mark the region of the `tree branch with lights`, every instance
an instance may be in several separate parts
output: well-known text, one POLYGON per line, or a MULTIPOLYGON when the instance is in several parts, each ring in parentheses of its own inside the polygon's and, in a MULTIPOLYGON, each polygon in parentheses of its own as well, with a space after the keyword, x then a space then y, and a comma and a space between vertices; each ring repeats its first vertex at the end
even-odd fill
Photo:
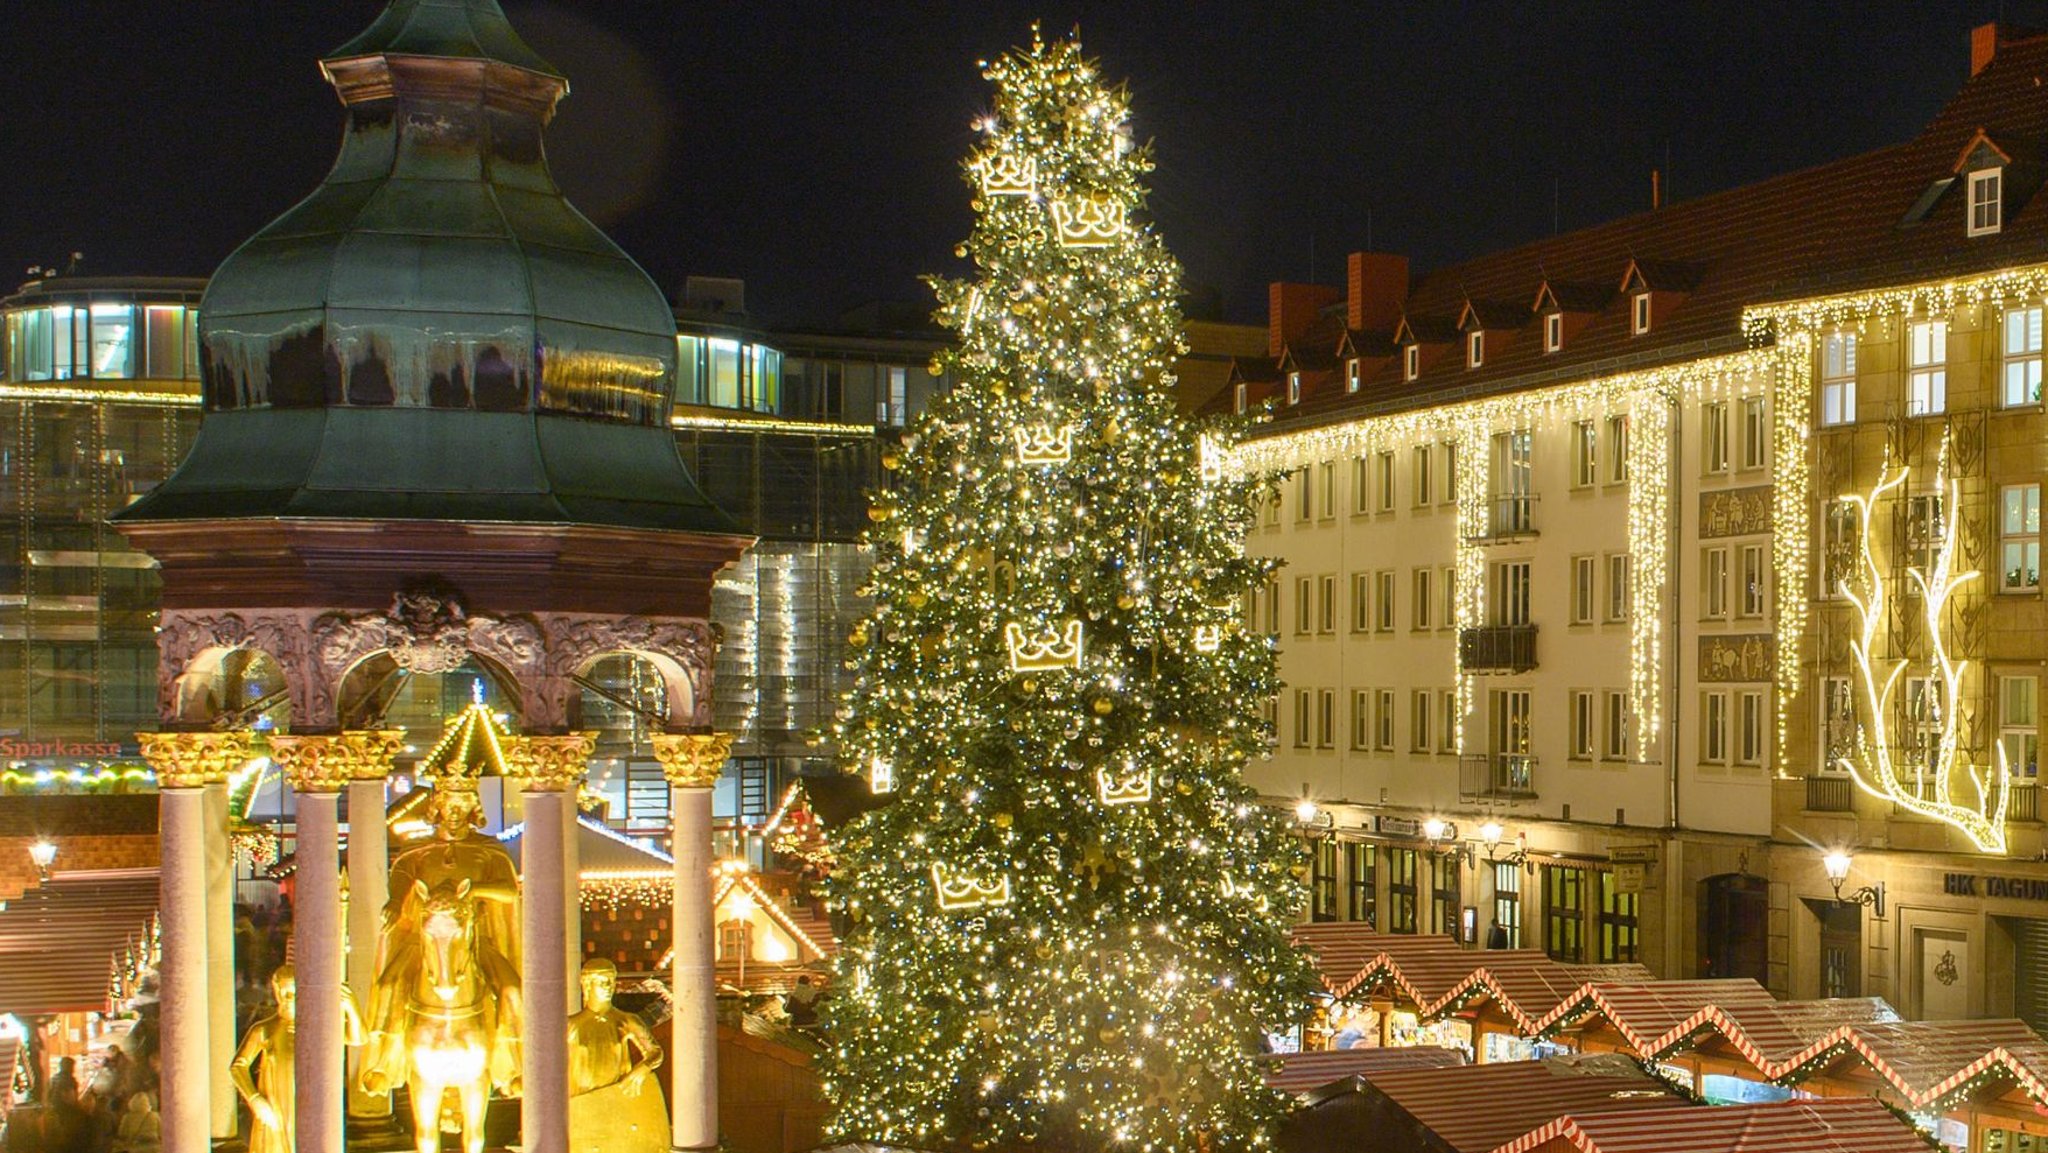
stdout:
POLYGON ((1928 773, 1916 766, 1911 782, 1901 776, 1888 723, 1896 692, 1910 662, 1876 658, 1878 636, 1889 618, 1889 585, 1873 544, 1873 512, 1905 484, 1911 470, 1886 463, 1870 492, 1843 498, 1856 509, 1861 529, 1857 575, 1842 579, 1838 590, 1852 607, 1861 628, 1850 648, 1868 722, 1859 725, 1853 756, 1838 758, 1838 764, 1867 792, 1911 812, 1949 824, 1964 834, 1980 851, 2006 852, 2005 822, 2010 792, 2010 776, 2002 748, 1997 749, 1995 766, 1986 770, 1968 762, 1960 746, 1958 701, 1967 661, 1950 653, 1942 619, 1956 591, 1980 574, 1953 570, 1958 535, 1960 486, 1947 470, 1947 442, 1942 446, 1941 504, 1931 566, 1908 566, 1905 576, 1918 594, 1930 652, 1927 667, 1938 692, 1925 706, 1933 712, 1935 732, 1928 773), (1966 782, 1972 795, 1958 801, 1957 776, 1966 782))
POLYGON ((1170 367, 1182 350, 1179 269, 1142 215, 1149 151, 1132 144, 1126 92, 1103 84, 1075 41, 1034 39, 986 68, 995 100, 965 167, 978 220, 959 253, 977 266, 973 280, 936 281, 940 319, 959 336, 933 367, 959 381, 883 460, 901 482, 871 507, 874 609, 848 639, 857 682, 836 731, 845 764, 893 799, 837 831, 834 897, 850 922, 826 1019, 832 1042, 823 1064, 837 1138, 918 1147, 1210 1151, 1268 1149, 1285 1101, 1263 1084, 1257 1055, 1266 1032, 1299 1021, 1315 987, 1312 969, 1287 934, 1301 903, 1299 845, 1239 774, 1269 738, 1259 705, 1277 689, 1273 645, 1238 619, 1241 600, 1270 570, 1243 550, 1267 477, 1225 477, 1218 463, 1242 432, 1236 422, 1196 425, 1176 411, 1170 367))

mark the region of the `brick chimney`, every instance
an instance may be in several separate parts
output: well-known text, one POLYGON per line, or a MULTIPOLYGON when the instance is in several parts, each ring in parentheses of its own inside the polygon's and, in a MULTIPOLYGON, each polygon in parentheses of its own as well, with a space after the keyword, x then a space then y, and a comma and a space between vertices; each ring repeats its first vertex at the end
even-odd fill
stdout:
POLYGON ((1995 56, 1999 41, 2000 26, 1996 21, 1977 26, 1972 30, 1970 38, 1971 56, 1970 76, 1974 77, 1983 71, 1991 62, 1995 56))
POLYGON ((1325 285, 1273 282, 1269 288, 1269 356, 1278 357, 1287 345, 1296 339, 1314 323, 1323 308, 1339 299, 1339 290, 1325 285))
POLYGON ((1348 298, 1347 325, 1354 330, 1391 330, 1398 325, 1409 286, 1409 261, 1405 255, 1355 251, 1348 256, 1348 298))

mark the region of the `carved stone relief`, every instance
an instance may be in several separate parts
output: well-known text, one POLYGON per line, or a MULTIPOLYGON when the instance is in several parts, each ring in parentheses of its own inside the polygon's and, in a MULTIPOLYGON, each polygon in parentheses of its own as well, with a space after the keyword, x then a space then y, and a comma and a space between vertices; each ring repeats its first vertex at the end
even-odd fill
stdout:
POLYGON ((1698 678, 1704 683, 1747 682, 1763 682, 1772 680, 1775 669, 1775 636, 1769 634, 1717 635, 1700 637, 1698 678))

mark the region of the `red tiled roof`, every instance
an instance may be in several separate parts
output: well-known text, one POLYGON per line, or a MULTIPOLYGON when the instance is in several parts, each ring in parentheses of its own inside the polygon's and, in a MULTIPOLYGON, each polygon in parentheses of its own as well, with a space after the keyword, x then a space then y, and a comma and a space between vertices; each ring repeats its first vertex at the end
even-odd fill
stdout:
POLYGON ((106 1009, 111 967, 117 952, 146 933, 158 904, 158 874, 155 869, 62 874, 0 907, 0 1012, 27 1017, 65 1012, 106 1009))
POLYGON ((1640 1110, 1583 1113, 1561 1117, 1495 1149, 1493 1153, 1853 1153, 1928 1153, 1930 1145, 1914 1128, 1873 1099, 1845 1098, 1748 1105, 1704 1106, 1670 1106, 1640 1110))
POLYGON ((1265 1058, 1264 1078, 1267 1085, 1281 1092, 1299 1094, 1352 1078, 1369 1081, 1386 1072, 1394 1070, 1459 1066, 1465 1063, 1464 1055, 1458 1050, 1429 1046, 1387 1048, 1365 1047, 1337 1050, 1316 1050, 1265 1058))
POLYGON ((1562 1115, 1576 1112, 1662 1110, 1683 1099, 1627 1058, 1603 1055, 1433 1069, 1387 1071, 1371 1079, 1370 1089, 1385 1096, 1449 1146, 1463 1153, 1491 1150, 1562 1115))

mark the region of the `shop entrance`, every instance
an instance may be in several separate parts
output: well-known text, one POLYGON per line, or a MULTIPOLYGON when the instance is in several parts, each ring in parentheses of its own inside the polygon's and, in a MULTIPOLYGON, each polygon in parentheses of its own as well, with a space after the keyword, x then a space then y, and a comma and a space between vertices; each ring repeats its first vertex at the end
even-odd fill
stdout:
POLYGON ((1862 906, 1845 902, 1820 899, 1808 899, 1804 902, 1817 919, 1819 929, 1817 996, 1824 998, 1855 997, 1861 996, 1862 906))
POLYGON ((1739 873, 1718 875, 1702 880, 1699 908, 1700 978, 1750 978, 1764 984, 1768 978, 1768 953, 1766 931, 1768 907, 1768 883, 1760 876, 1739 873))
POLYGON ((2048 921, 2026 918, 2000 918, 2010 930, 2014 944, 2015 977, 2014 1013, 2038 1032, 2048 1029, 2048 921))

